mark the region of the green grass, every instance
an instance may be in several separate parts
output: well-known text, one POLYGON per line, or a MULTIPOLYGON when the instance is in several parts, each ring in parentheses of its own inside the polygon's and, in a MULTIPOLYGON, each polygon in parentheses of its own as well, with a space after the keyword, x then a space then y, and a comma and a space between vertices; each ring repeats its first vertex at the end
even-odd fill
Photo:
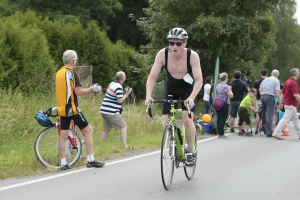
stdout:
MULTIPOLYGON (((1 106, 0 117, 1 117, 0 126, 0 179, 15 177, 21 177, 41 174, 54 170, 45 167, 37 161, 34 151, 34 143, 37 136, 44 128, 38 125, 34 117, 37 111, 56 105, 55 94, 47 96, 37 95, 30 97, 23 96, 19 91, 13 92, 0 90, 1 99, 0 102, 1 106)), ((159 149, 163 130, 161 119, 161 110, 159 105, 154 106, 152 110, 154 117, 151 119, 145 111, 144 102, 136 102, 131 98, 123 104, 123 111, 122 115, 128 126, 127 140, 128 144, 136 148, 137 151, 148 149, 159 149)), ((100 136, 102 132, 102 119, 99 110, 103 96, 103 94, 93 94, 79 98, 79 106, 94 129, 93 139, 94 143, 94 156, 99 160, 105 160, 125 155, 132 152, 123 147, 119 134, 119 131, 113 130, 110 134, 105 142, 100 142, 100 136)), ((85 166, 85 161, 79 161, 75 166, 85 166)), ((202 111, 204 106, 197 108, 202 111)))

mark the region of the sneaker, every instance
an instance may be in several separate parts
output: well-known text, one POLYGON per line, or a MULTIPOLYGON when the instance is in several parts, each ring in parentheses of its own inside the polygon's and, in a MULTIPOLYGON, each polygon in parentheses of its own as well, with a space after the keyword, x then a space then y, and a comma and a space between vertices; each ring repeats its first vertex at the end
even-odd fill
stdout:
POLYGON ((242 132, 238 132, 238 136, 244 136, 244 133, 242 132))
POLYGON ((218 138, 227 138, 227 136, 223 135, 218 135, 218 138))
POLYGON ((227 123, 226 122, 226 127, 230 127, 231 126, 227 123))
POLYGON ((285 139, 279 136, 272 136, 278 140, 283 140, 285 139))
POLYGON ((194 153, 188 152, 187 151, 186 156, 187 158, 185 162, 185 166, 189 166, 190 167, 194 166, 196 162, 196 158, 194 153))
POLYGON ((244 129, 241 130, 243 131, 241 132, 246 133, 244 129))
POLYGON ((94 167, 99 168, 104 166, 106 164, 103 162, 98 161, 95 159, 94 161, 88 162, 86 163, 88 164, 86 164, 88 168, 94 167))
POLYGON ((250 132, 249 132, 245 133, 245 135, 246 137, 250 137, 255 136, 250 132))
POLYGON ((72 168, 67 164, 68 165, 62 165, 60 168, 61 171, 67 170, 72 168))
POLYGON ((234 129, 230 129, 230 133, 235 133, 234 129))

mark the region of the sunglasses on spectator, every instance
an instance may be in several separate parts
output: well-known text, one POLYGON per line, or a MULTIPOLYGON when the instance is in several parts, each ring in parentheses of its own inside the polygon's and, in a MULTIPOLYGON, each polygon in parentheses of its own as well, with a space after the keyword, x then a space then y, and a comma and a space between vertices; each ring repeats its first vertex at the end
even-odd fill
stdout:
POLYGON ((185 42, 169 42, 170 47, 171 46, 174 46, 176 43, 176 46, 180 46, 185 42))

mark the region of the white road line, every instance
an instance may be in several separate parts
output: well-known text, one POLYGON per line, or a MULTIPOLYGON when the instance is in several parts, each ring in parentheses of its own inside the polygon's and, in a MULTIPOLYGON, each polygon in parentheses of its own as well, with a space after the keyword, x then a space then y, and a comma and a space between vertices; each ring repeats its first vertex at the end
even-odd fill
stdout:
MULTIPOLYGON (((35 183, 53 179, 77 173, 89 170, 95 168, 82 168, 74 171, 64 172, 65 173, 55 175, 48 177, 38 179, 24 182, 16 184, 3 187, 0 188, 0 191, 2 191, 10 189, 27 185, 35 183)), ((115 164, 132 160, 148 156, 155 154, 160 153, 160 149, 159 151, 156 151, 149 153, 141 155, 128 158, 116 161, 111 162, 104 164, 107 166, 115 164)), ((218 136, 214 137, 213 137, 202 140, 197 141, 197 143, 199 143, 218 138, 216 137, 218 136)))

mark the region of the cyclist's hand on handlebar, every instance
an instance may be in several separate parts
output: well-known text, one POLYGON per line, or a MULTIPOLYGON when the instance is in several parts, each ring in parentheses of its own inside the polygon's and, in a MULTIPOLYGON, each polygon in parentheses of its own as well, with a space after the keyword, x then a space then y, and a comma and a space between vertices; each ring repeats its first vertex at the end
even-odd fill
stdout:
POLYGON ((101 91, 101 85, 100 87, 97 83, 92 86, 93 90, 93 92, 97 93, 101 91))
POLYGON ((192 109, 195 105, 194 101, 190 98, 188 98, 188 99, 184 101, 184 105, 187 107, 189 107, 189 109, 192 109))
POLYGON ((153 104, 153 99, 151 96, 149 99, 148 97, 145 101, 145 104, 146 106, 151 108, 153 104))

